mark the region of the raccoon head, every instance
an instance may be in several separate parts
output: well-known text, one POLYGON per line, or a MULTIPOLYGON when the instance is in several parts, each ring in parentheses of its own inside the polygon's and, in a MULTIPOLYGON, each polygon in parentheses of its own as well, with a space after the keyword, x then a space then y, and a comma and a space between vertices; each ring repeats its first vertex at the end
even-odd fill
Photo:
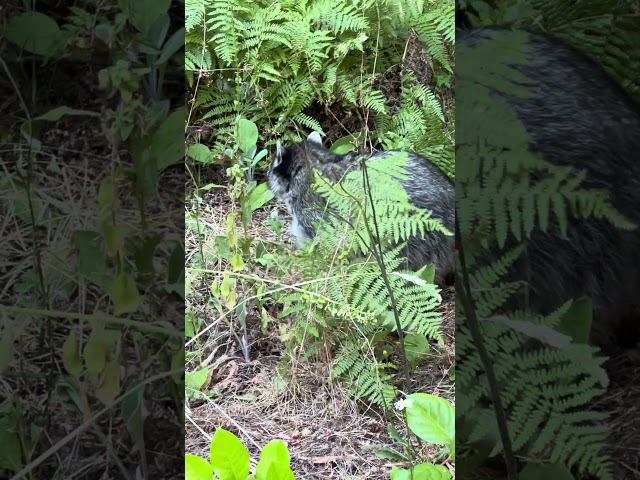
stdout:
POLYGON ((301 239, 309 240, 313 238, 314 232, 312 224, 319 214, 314 210, 308 208, 310 202, 313 173, 310 157, 314 155, 314 150, 324 149, 319 134, 314 131, 305 141, 283 148, 279 141, 277 144, 275 157, 268 169, 267 175, 268 185, 271 191, 281 200, 285 203, 288 211, 292 216, 291 234, 296 238, 297 247, 302 247, 301 239))
POLYGON ((306 194, 305 190, 309 188, 312 176, 312 169, 309 160, 309 147, 324 148, 320 136, 317 132, 312 132, 308 137, 306 142, 302 142, 283 148, 278 140, 276 147, 276 154, 268 169, 267 174, 268 183, 269 187, 274 194, 288 204, 293 197, 306 194))

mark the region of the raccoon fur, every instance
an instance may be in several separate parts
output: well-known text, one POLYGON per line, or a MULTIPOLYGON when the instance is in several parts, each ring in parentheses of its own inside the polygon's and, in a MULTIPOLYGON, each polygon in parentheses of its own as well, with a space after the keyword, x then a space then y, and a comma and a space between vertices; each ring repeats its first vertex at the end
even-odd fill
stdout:
MULTIPOLYGON (((542 34, 525 33, 525 54, 529 63, 516 67, 532 81, 531 96, 521 97, 502 95, 502 99, 511 107, 529 134, 530 148, 551 164, 576 168, 587 173, 581 187, 607 192, 614 207, 634 224, 640 226, 640 106, 596 64, 582 53, 558 40, 542 34)), ((526 243, 526 257, 509 273, 509 281, 524 280, 530 285, 511 308, 530 308, 542 314, 549 314, 568 300, 586 296, 591 299, 593 310, 592 342, 608 348, 618 343, 629 342, 629 347, 640 340, 640 230, 622 231, 604 220, 569 217, 567 237, 561 236, 555 215, 550 215, 548 232, 536 231, 526 243)), ((489 52, 499 39, 512 33, 499 27, 464 31, 458 43, 459 52, 480 47, 489 52)), ((499 133, 502 109, 482 111, 482 115, 499 133)), ((467 106, 476 101, 472 89, 459 89, 456 93, 457 104, 467 106)), ((458 157, 457 168, 471 168, 475 158, 458 157)), ((484 70, 478 76, 480 85, 488 74, 484 70)), ((476 72, 466 72, 471 79, 476 72)), ((460 195, 466 186, 461 185, 460 195)))
MULTIPOLYGON (((311 240, 315 237, 314 224, 322 215, 323 198, 311 190, 314 167, 332 182, 338 182, 348 170, 359 168, 361 156, 354 152, 343 155, 334 153, 323 146, 320 136, 314 132, 304 141, 284 148, 278 143, 275 157, 268 170, 268 183, 270 188, 279 199, 283 201, 292 217, 291 233, 296 239, 297 246, 302 246, 302 239, 311 240)), ((447 230, 454 232, 455 198, 455 191, 453 183, 438 167, 426 159, 416 154, 408 154, 407 163, 408 179, 401 182, 411 203, 415 206, 432 212, 433 218, 440 219, 447 230)), ((455 237, 436 232, 429 232, 424 238, 413 237, 408 240, 405 254, 409 268, 416 270, 428 264, 435 265, 435 282, 443 285, 445 277, 453 273, 455 262, 455 237)), ((395 152, 389 151, 376 154, 366 160, 373 161, 395 152)))

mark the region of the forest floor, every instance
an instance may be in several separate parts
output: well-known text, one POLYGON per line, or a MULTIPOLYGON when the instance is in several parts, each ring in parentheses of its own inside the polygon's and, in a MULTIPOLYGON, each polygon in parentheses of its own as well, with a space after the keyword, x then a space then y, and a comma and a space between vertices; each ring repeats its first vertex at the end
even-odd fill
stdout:
MULTIPOLYGON (((147 288, 140 311, 116 318, 107 293, 115 271, 99 240, 100 222, 99 188, 101 180, 115 177, 114 171, 132 171, 132 161, 125 145, 113 142, 105 127, 107 115, 117 104, 99 85, 99 71, 111 65, 110 52, 86 47, 76 51, 90 58, 80 61, 72 57, 43 59, 2 40, 3 73, 0 79, 0 331, 0 478, 98 479, 117 478, 180 478, 184 469, 182 424, 183 400, 182 384, 163 374, 170 363, 169 338, 180 347, 183 309, 181 300, 147 288), (101 338, 118 338, 117 350, 108 351, 116 379, 107 395, 99 396, 99 375, 84 368, 90 355, 86 346, 92 332, 105 328, 101 338), (31 148, 25 138, 31 121, 62 107, 93 112, 93 116, 65 115, 58 120, 31 124, 40 147, 31 148), (131 396, 127 415, 119 402, 123 394, 141 386, 146 386, 146 395, 131 396), (146 327, 154 322, 163 323, 154 334, 145 335, 145 329, 129 328, 134 323, 146 327), (69 365, 78 369, 72 376, 69 365)), ((170 237, 180 242, 183 230, 184 169, 175 167, 159 174, 157 195, 144 207, 144 222, 130 183, 122 179, 115 190, 118 239, 128 243, 144 224, 146 234, 158 234, 159 244, 151 259, 159 274, 151 276, 155 286, 165 281, 170 237)), ((38 15, 63 27, 69 15, 68 4, 37 1, 38 15)), ((0 5, 0 23, 4 26, 32 2, 5 1, 0 5)), ((171 12, 174 31, 183 11, 178 4, 171 12)), ((166 84, 183 80, 182 71, 165 75, 166 84)), ((40 42, 47 41, 52 27, 45 21, 40 42)), ((173 108, 182 102, 179 88, 173 95, 173 108)), ((78 12, 89 2, 75 2, 78 12)), ((113 6, 95 6, 100 13, 113 6)))
MULTIPOLYGON (((198 351, 197 355, 188 355, 188 372, 209 365, 211 375, 203 389, 206 399, 191 403, 186 425, 186 452, 208 457, 210 438, 218 426, 231 431, 239 437, 250 451, 252 459, 257 459, 259 450, 272 439, 282 439, 289 448, 293 471, 298 479, 388 479, 391 466, 403 464, 376 457, 376 447, 399 448, 390 437, 386 426, 389 421, 380 409, 352 400, 345 389, 338 383, 327 381, 332 367, 332 358, 319 356, 308 362, 284 353, 285 344, 279 339, 279 324, 289 320, 278 318, 276 308, 267 308, 270 319, 264 332, 258 311, 250 311, 247 315, 249 358, 245 359, 238 343, 228 329, 240 329, 236 317, 222 319, 208 303, 211 288, 205 280, 193 284, 187 303, 201 327, 211 327, 198 346, 187 350, 198 351)), ((445 342, 443 346, 433 345, 428 360, 412 374, 412 391, 436 394, 454 401, 454 382, 449 376, 449 371, 454 362, 454 287, 443 291, 443 302, 440 308, 445 342)), ((225 188, 211 190, 200 207, 199 217, 206 230, 199 242, 205 246, 205 259, 217 235, 225 235, 225 219, 231 208, 225 188)), ((267 223, 268 211, 254 211, 251 235, 275 242, 275 235, 267 223)), ((426 445, 417 453, 422 461, 437 461, 437 447, 426 445)), ((187 257, 198 249, 194 233, 187 228, 187 257)), ((391 422, 402 433, 402 423, 395 417, 391 422)), ((275 208, 275 202, 270 202, 265 209, 275 208)), ((291 243, 289 237, 283 234, 283 241, 291 243)))
MULTIPOLYGON (((249 358, 245 360, 241 348, 229 329, 241 330, 236 318, 222 319, 208 303, 209 285, 204 278, 192 284, 192 293, 187 299, 187 306, 201 327, 211 329, 199 339, 198 348, 188 347, 188 351, 197 352, 187 364, 188 372, 208 365, 210 373, 203 391, 205 398, 191 403, 185 431, 186 452, 207 457, 210 439, 216 428, 221 427, 234 432, 248 448, 253 459, 257 459, 259 450, 272 439, 282 439, 288 445, 296 479, 388 479, 391 467, 402 463, 377 458, 376 447, 398 448, 387 432, 387 419, 378 408, 353 401, 340 384, 327 382, 332 366, 331 358, 317 358, 309 362, 290 356, 284 361, 284 345, 279 336, 279 325, 288 319, 278 319, 276 308, 268 309, 270 319, 266 330, 262 329, 258 311, 249 311, 247 317, 249 358)), ((608 360, 605 366, 610 377, 609 389, 595 407, 611 413, 611 436, 606 450, 613 460, 615 480, 640 479, 638 448, 640 435, 640 416, 637 411, 640 398, 640 369, 634 359, 622 354, 608 360)), ((442 317, 446 343, 444 349, 433 346, 430 359, 413 376, 413 390, 436 394, 454 401, 454 382, 448 373, 455 360, 455 287, 443 291, 442 317)), ((226 188, 214 188, 204 196, 198 215, 205 228, 200 240, 205 257, 210 259, 210 269, 221 271, 225 267, 212 255, 216 236, 225 234, 225 219, 231 208, 226 188)), ((286 215, 283 206, 270 202, 264 209, 254 212, 250 235, 270 241, 276 241, 275 233, 268 223, 269 211, 274 207, 286 215)), ((198 249, 195 235, 187 224, 186 250, 188 259, 198 249)), ((438 450, 431 445, 419 454, 424 461, 438 461, 438 450)), ((292 243, 287 233, 283 233, 283 242, 292 243)), ((222 185, 224 180, 220 171, 216 184, 222 185)), ((402 432, 401 422, 393 421, 394 425, 402 432)))

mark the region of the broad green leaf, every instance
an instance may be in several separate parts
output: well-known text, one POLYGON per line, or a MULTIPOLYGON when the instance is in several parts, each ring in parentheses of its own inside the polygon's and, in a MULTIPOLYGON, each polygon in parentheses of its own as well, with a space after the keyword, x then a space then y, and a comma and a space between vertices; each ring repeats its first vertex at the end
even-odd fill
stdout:
POLYGON ((158 246, 162 240, 162 235, 156 234, 158 235, 148 235, 143 241, 138 237, 134 239, 134 256, 137 269, 140 274, 151 274, 155 271, 153 262, 155 253, 158 246))
POLYGON ((143 407, 145 387, 141 386, 136 389, 129 391, 122 399, 122 412, 126 427, 137 448, 144 448, 144 422, 143 407))
POLYGON ((375 455, 377 458, 396 461, 408 461, 407 457, 399 452, 396 451, 388 447, 384 447, 375 451, 375 455))
POLYGON ((231 260, 231 264, 234 270, 238 271, 243 269, 244 267, 244 262, 240 254, 236 253, 237 254, 234 254, 231 260))
POLYGON ((187 155, 196 161, 205 164, 211 163, 213 160, 213 154, 209 148, 205 144, 195 143, 197 144, 190 145, 187 150, 187 155))
POLYGON ((184 261, 185 255, 184 249, 180 243, 176 243, 169 256, 169 264, 167 270, 167 282, 172 284, 177 283, 184 283, 185 277, 185 265, 184 261))
POLYGON ((146 33, 146 42, 138 46, 141 52, 148 54, 152 56, 156 56, 160 54, 160 50, 165 40, 168 33, 171 21, 169 15, 163 13, 155 19, 146 33))
POLYGON ((198 370, 194 371, 185 373, 185 391, 189 394, 195 393, 200 391, 205 384, 207 380, 209 372, 208 368, 198 370))
POLYGON ((136 311, 140 303, 140 298, 138 290, 134 280, 130 274, 121 271, 114 279, 110 291, 110 295, 114 308, 114 313, 117 315, 124 313, 130 313, 136 311))
POLYGON ((161 54, 158 59, 155 63, 156 66, 160 66, 167 62, 180 48, 184 47, 185 37, 185 29, 184 27, 174 33, 167 41, 162 48, 161 54))
POLYGON ((57 395, 66 401, 70 400, 83 415, 87 418, 91 415, 90 412, 89 402, 84 387, 80 387, 80 382, 72 377, 64 375, 57 378, 55 387, 57 395))
POLYGON ((238 121, 238 137, 237 141, 242 151, 246 153, 254 146, 255 146, 258 138, 258 130, 256 125, 252 122, 246 119, 242 118, 238 121))
POLYGON ((211 441, 210 448, 210 461, 215 475, 221 480, 246 480, 250 469, 250 460, 248 451, 237 437, 233 434, 219 427, 215 433, 211 441))
POLYGON ((428 283, 432 284, 434 283, 435 273, 435 266, 432 264, 430 264, 422 268, 425 268, 420 270, 420 277, 428 283))
POLYGON ((557 348, 563 348, 571 344, 571 337, 561 333, 555 329, 547 325, 543 325, 524 320, 512 319, 503 315, 498 315, 489 318, 488 320, 501 323, 516 331, 520 332, 529 337, 537 339, 544 343, 557 348))
POLYGON ((227 296, 226 297, 224 302, 227 308, 231 309, 235 308, 236 304, 236 298, 237 294, 236 290, 231 290, 227 296))
POLYGON ((414 466, 413 468, 413 477, 410 470, 393 466, 390 475, 390 480, 447 480, 451 478, 451 474, 448 469, 443 466, 425 463, 414 466))
POLYGON ((195 337, 196 333, 196 315, 194 312, 192 307, 189 307, 184 313, 184 336, 187 338, 191 338, 195 337))
POLYGON ((31 10, 20 14, 10 17, 5 29, 5 38, 16 46, 29 52, 39 55, 47 56, 55 54, 59 49, 64 38, 64 34, 56 22, 53 18, 43 13, 31 10))
POLYGON ((11 422, 11 418, 4 412, 0 412, 0 468, 15 472, 21 470, 23 466, 20 437, 11 422))
POLYGON ((198 456, 187 454, 185 457, 185 480, 212 480, 213 474, 213 468, 206 460, 198 456))
POLYGON ((65 106, 62 106, 51 109, 48 112, 37 117, 33 118, 34 121, 41 120, 54 122, 60 120, 63 116, 67 115, 82 116, 88 116, 99 117, 102 115, 97 112, 86 110, 76 109, 69 107, 65 106))
POLYGON ((82 368, 82 364, 77 345, 77 338, 75 330, 72 328, 69 335, 63 345, 62 350, 63 364, 65 368, 71 375, 76 376, 80 375, 82 368))
POLYGON ((356 147, 354 145, 358 145, 358 137, 352 135, 348 135, 335 141, 331 146, 329 150, 337 154, 345 154, 354 151, 356 147))
POLYGON ((455 418, 454 407, 450 402, 443 398, 428 394, 422 393, 416 393, 408 396, 407 399, 413 400, 413 404, 406 409, 407 421, 408 427, 420 438, 426 442, 434 444, 450 444, 455 437, 455 418))
POLYGON ((233 288, 235 287, 235 285, 234 281, 227 276, 225 277, 224 277, 222 282, 220 286, 220 293, 224 296, 228 296, 233 288))
POLYGON ((113 25, 106 23, 99 23, 94 29, 94 33, 96 37, 101 40, 106 44, 110 44, 113 40, 114 34, 114 29, 113 25))
POLYGON ((290 468, 290 456, 287 448, 282 440, 276 439, 266 444, 263 448, 260 454, 260 459, 256 467, 255 475, 257 480, 271 480, 293 478, 293 474, 290 468))
POLYGON ((253 189, 249 196, 248 200, 251 211, 255 211, 257 209, 261 207, 271 200, 274 196, 273 192, 269 189, 268 184, 265 182, 253 189))
POLYGON ((172 377, 174 381, 177 385, 184 385, 183 376, 184 376, 185 356, 185 352, 183 348, 179 348, 172 356, 171 361, 171 370, 181 370, 177 373, 173 373, 172 377))
POLYGON ((103 371, 101 381, 95 393, 97 398, 104 404, 108 406, 112 404, 114 400, 120 392, 120 365, 118 361, 114 359, 107 363, 103 371))
POLYGON ((146 35, 156 20, 162 15, 167 13, 171 4, 171 0, 119 0, 120 7, 129 18, 133 25, 142 33, 146 35))
POLYGON ((162 171, 171 166, 182 162, 184 158, 184 128, 185 114, 184 107, 180 107, 170 114, 157 130, 154 134, 151 147, 151 154, 155 159, 157 171, 162 171))
MULTIPOLYGON (((147 201, 156 195, 158 184, 158 179, 160 170, 158 167, 159 153, 154 150, 160 150, 162 146, 159 147, 155 141, 156 136, 140 138, 140 135, 133 135, 128 138, 129 151, 134 165, 135 191, 143 200, 147 201)), ((181 148, 183 155, 184 150, 181 148)))
POLYGON ((106 220, 101 226, 102 234, 107 251, 108 254, 113 258, 117 257, 120 248, 121 236, 119 231, 117 227, 106 220))
POLYGON ((408 362, 414 367, 422 357, 429 353, 430 349, 429 343, 424 335, 418 334, 409 334, 405 336, 405 350, 408 362))
POLYGON ((104 331, 103 329, 95 328, 91 331, 83 350, 83 356, 86 368, 90 373, 95 374, 102 372, 105 366, 108 346, 103 340, 102 335, 104 331))
POLYGON ((216 237, 216 244, 218 251, 219 256, 223 258, 228 258, 230 251, 230 246, 232 246, 232 240, 234 241, 236 237, 229 237, 220 235, 216 237))
POLYGON ((588 344, 591 331, 592 320, 593 314, 591 300, 587 297, 582 297, 572 302, 568 310, 563 316, 561 321, 557 328, 558 332, 564 333, 572 338, 574 343, 588 344))
POLYGON ((98 203, 99 209, 101 216, 110 215, 113 210, 115 206, 115 198, 116 198, 114 181, 113 183, 111 176, 106 178, 102 179, 99 186, 98 195, 98 203))
MULTIPOLYGON (((289 466, 279 462, 274 462, 269 464, 268 468, 264 477, 264 480, 294 480, 295 478, 293 473, 289 466)), ((259 477, 256 477, 257 480, 259 477)))

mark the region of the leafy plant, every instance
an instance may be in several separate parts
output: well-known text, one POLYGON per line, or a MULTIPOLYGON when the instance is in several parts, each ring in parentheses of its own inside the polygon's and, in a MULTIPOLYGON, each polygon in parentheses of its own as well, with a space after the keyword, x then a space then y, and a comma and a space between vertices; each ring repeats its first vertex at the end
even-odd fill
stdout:
MULTIPOLYGON (((395 403, 396 409, 402 411, 408 430, 423 441, 434 444, 444 444, 449 453, 451 460, 455 462, 455 416, 453 404, 444 399, 434 395, 422 393, 414 393, 395 403)), ((407 469, 394 466, 390 473, 391 480, 402 480, 416 478, 427 480, 446 480, 452 477, 452 472, 445 466, 427 462, 414 465, 407 469)), ((410 456, 413 449, 409 440, 402 440, 395 431, 391 436, 403 446, 410 456)), ((388 452, 379 452, 378 455, 401 460, 410 460, 405 456, 388 452)))
POLYGON ((457 87, 466 100, 459 102, 465 124, 458 132, 456 143, 457 173, 457 234, 463 251, 458 265, 459 277, 457 294, 462 306, 457 319, 456 340, 457 388, 462 394, 457 404, 458 420, 465 434, 459 439, 464 448, 477 454, 474 459, 460 464, 461 472, 475 471, 486 458, 504 454, 510 469, 515 468, 514 456, 537 459, 539 464, 526 463, 521 475, 530 479, 533 472, 555 472, 573 469, 605 479, 612 478, 611 463, 603 451, 607 430, 603 423, 607 414, 592 410, 595 399, 604 392, 607 382, 598 350, 586 344, 590 328, 590 309, 583 301, 567 303, 549 315, 543 316, 529 310, 515 312, 508 301, 521 292, 524 282, 509 280, 506 273, 523 257, 527 240, 537 231, 550 231, 551 225, 561 234, 566 232, 569 217, 605 220, 620 228, 630 228, 630 223, 615 210, 604 192, 585 189, 581 184, 584 174, 564 167, 550 165, 529 149, 529 137, 513 111, 499 99, 501 94, 516 98, 530 95, 527 78, 515 68, 521 61, 523 33, 504 31, 495 38, 503 48, 480 52, 470 48, 458 57, 457 87), (494 129, 496 124, 504 127, 497 135, 494 129), (497 252, 487 261, 486 251, 497 252), (491 78, 483 72, 496 73, 491 78))
MULTIPOLYGON (((226 217, 225 234, 216 236, 215 241, 215 257, 223 261, 222 269, 213 270, 208 267, 204 248, 201 243, 199 255, 193 259, 190 270, 193 281, 204 279, 210 287, 211 302, 216 312, 224 318, 229 312, 233 312, 240 324, 240 331, 233 322, 229 321, 228 325, 244 354, 248 358, 246 315, 247 308, 253 305, 257 306, 263 319, 268 318, 263 303, 264 282, 259 275, 251 273, 256 265, 268 266, 270 262, 265 243, 254 238, 249 232, 253 212, 262 207, 274 196, 265 182, 258 184, 254 177, 254 170, 258 162, 268 154, 266 150, 257 151, 258 129, 254 123, 240 116, 236 122, 234 133, 235 143, 224 152, 232 160, 232 164, 226 171, 229 182, 227 189, 231 203, 231 208, 226 217), (215 274, 213 280, 206 278, 211 273, 215 274), (252 297, 251 301, 243 299, 243 295, 252 297)), ((194 216, 193 229, 199 233, 204 229, 198 220, 199 208, 203 203, 195 193, 193 203, 196 207, 194 216)), ((195 396, 202 385, 193 388, 195 396)), ((190 342, 198 339, 194 331, 190 342)), ((189 372, 189 379, 198 372, 189 372)))
POLYGON ((250 460, 249 453, 242 443, 234 434, 219 427, 211 439, 209 461, 201 457, 189 454, 185 455, 185 480, 191 480, 232 479, 243 480, 248 478, 258 480, 294 480, 294 475, 290 467, 290 461, 288 449, 283 441, 276 439, 266 444, 262 449, 253 475, 249 476, 250 470, 250 460))
POLYGON ((390 155, 359 171, 349 172, 337 186, 318 175, 317 191, 326 201, 326 208, 335 220, 318 224, 317 239, 310 247, 293 256, 277 256, 277 264, 301 277, 300 284, 277 300, 284 308, 280 315, 295 319, 285 336, 291 351, 304 344, 304 358, 309 358, 328 345, 335 347, 336 364, 332 378, 344 377, 356 398, 365 398, 379 405, 389 407, 394 395, 393 372, 398 367, 387 355, 398 349, 405 379, 410 375, 406 347, 412 347, 411 361, 417 360, 416 354, 425 348, 426 339, 441 341, 440 316, 435 310, 441 300, 438 288, 433 283, 433 269, 426 266, 416 273, 402 269, 404 243, 411 235, 434 231, 447 232, 439 220, 431 218, 428 212, 412 206, 405 192, 397 182, 406 176, 406 154, 390 155), (386 355, 372 357, 371 353, 378 348, 386 349, 386 355), (399 342, 391 341, 391 334, 398 335, 399 342), (385 253, 378 255, 378 248, 385 253))
MULTIPOLYGON (((410 36, 415 34, 426 50, 426 60, 432 72, 446 73, 447 77, 439 76, 441 85, 451 85, 455 13, 453 1, 388 2, 329 0, 318 2, 257 2, 212 0, 205 3, 194 0, 185 3, 186 23, 186 44, 185 65, 189 84, 194 90, 193 110, 202 112, 200 118, 212 126, 215 142, 213 153, 215 157, 225 149, 235 127, 235 119, 240 115, 261 125, 261 139, 271 143, 276 137, 288 141, 300 139, 300 129, 309 129, 323 133, 323 126, 307 112, 314 102, 328 107, 337 105, 374 112, 378 122, 386 121, 388 126, 405 126, 396 134, 412 136, 407 146, 417 148, 437 145, 438 139, 425 145, 420 139, 428 131, 441 130, 444 119, 442 103, 426 85, 420 87, 413 76, 407 75, 403 81, 407 95, 400 111, 392 114, 382 92, 373 85, 383 77, 378 72, 396 69, 410 36), (362 62, 373 54, 377 57, 375 62, 362 62), (361 68, 362 75, 352 75, 353 68, 361 68)), ((387 135, 393 130, 384 129, 380 134, 387 135)), ((447 104, 447 110, 453 110, 453 104, 447 104)))
MULTIPOLYGON (((19 330, 2 325, 0 337, 12 340, 9 348, 3 348, 1 367, 12 379, 6 386, 17 395, 29 390, 32 401, 20 402, 21 411, 11 420, 10 436, 15 435, 21 447, 22 464, 7 448, 11 462, 1 465, 20 476, 47 476, 57 449, 72 440, 81 441, 84 430, 90 428, 98 441, 71 456, 93 455, 101 439, 110 453, 104 471, 128 476, 119 457, 122 449, 139 456, 139 474, 147 478, 150 442, 143 427, 143 405, 158 400, 145 398, 145 385, 166 377, 168 389, 156 383, 154 393, 172 394, 181 406, 184 357, 180 332, 164 317, 168 304, 181 298, 184 287, 184 250, 180 236, 174 238, 163 223, 159 233, 154 219, 149 218, 151 200, 157 198, 160 174, 183 159, 181 127, 185 112, 167 100, 165 77, 173 76, 168 67, 182 64, 183 32, 170 26, 171 0, 151 2, 142 10, 139 2, 121 0, 114 5, 84 0, 59 10, 49 2, 15 2, 6 12, 8 35, 4 37, 1 67, 18 108, 6 102, 15 125, 2 124, 2 136, 9 147, 3 167, 7 173, 0 181, 0 210, 15 227, 10 242, 20 238, 24 251, 14 252, 28 260, 22 265, 7 263, 2 315, 18 320, 19 330), (51 419, 50 402, 54 398, 62 404, 74 434, 59 438, 61 431, 46 424, 51 419), (128 432, 115 447, 103 434, 100 416, 107 412, 128 432), (86 172, 81 188, 75 191, 78 162, 68 160, 81 158, 86 172), (37 439, 46 436, 55 447, 43 453, 37 439), (81 86, 69 82, 76 68, 83 73, 81 86), (23 377, 33 361, 40 374, 23 377), (65 143, 79 134, 81 144, 65 143)), ((58 474, 65 476, 65 466, 57 463, 58 474)), ((156 411, 167 409, 167 401, 156 411)))

